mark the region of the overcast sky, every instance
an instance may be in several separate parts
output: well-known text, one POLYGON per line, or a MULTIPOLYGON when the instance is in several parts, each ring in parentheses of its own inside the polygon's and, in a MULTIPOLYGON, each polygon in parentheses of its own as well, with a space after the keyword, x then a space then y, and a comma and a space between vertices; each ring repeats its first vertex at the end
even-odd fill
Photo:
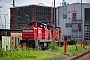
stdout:
MULTIPOLYGON (((0 0, 0 14, 9 14, 7 15, 6 15, 7 25, 6 23, 7 27, 8 29, 10 26, 10 19, 9 15, 10 17, 10 12, 9 8, 13 6, 11 5, 13 0, 0 0)), ((52 3, 54 0, 15 0, 15 4, 16 6, 29 5, 33 4, 38 5, 36 4, 42 3, 46 6, 52 6, 52 3)), ((5 20, 4 15, 0 15, 0 28, 2 28, 2 25, 5 25, 5 20)), ((69 4, 78 2, 79 3, 82 1, 80 0, 67 0, 65 1, 69 3, 69 4)), ((55 4, 56 7, 61 5, 59 4, 62 3, 62 0, 55 0, 55 4)), ((85 3, 90 3, 90 0, 82 0, 84 4, 85 3)), ((4 26, 3 27, 4 29, 4 26)))

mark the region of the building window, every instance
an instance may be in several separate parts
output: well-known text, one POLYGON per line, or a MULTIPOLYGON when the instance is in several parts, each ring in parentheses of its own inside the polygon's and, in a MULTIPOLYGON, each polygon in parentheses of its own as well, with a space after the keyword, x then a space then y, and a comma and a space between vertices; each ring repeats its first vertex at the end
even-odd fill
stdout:
POLYGON ((76 14, 78 13, 72 13, 72 19, 75 20, 76 20, 76 14))
POLYGON ((72 24, 70 23, 66 23, 66 27, 72 27, 72 24))
POLYGON ((63 18, 65 18, 66 20, 67 16, 67 6, 65 4, 63 7, 63 18))

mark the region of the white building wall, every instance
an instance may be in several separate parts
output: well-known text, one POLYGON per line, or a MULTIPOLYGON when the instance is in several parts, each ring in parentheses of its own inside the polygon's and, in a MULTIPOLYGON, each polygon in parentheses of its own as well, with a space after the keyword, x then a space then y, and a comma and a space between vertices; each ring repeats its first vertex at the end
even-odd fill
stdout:
MULTIPOLYGON (((57 19, 56 17, 57 23, 56 22, 57 26, 60 26, 62 30, 62 36, 72 36, 72 27, 68 28, 67 26, 66 28, 66 23, 72 23, 72 14, 75 10, 77 14, 77 19, 80 20, 81 20, 81 4, 79 3, 75 3, 73 4, 67 5, 67 18, 65 19, 63 19, 63 6, 58 7, 57 10, 57 15, 56 13, 57 19), (59 25, 58 23, 59 21, 59 25), (59 11, 58 12, 58 10, 59 10, 59 11), (70 12, 70 13, 69 14, 69 12, 70 12), (70 19, 69 20, 69 18, 70 18, 70 19)), ((85 20, 84 15, 85 15, 84 12, 84 8, 90 8, 90 4, 85 4, 87 3, 83 4, 82 5, 82 14, 83 26, 82 25, 83 33, 83 37, 84 37, 84 18, 85 20)), ((83 39, 84 39, 84 38, 83 38, 83 39)))

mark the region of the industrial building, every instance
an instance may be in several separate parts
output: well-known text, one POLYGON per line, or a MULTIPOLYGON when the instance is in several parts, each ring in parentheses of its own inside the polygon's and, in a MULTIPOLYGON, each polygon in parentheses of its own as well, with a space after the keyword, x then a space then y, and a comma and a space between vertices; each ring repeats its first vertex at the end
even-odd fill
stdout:
POLYGON ((57 10, 56 15, 56 19, 57 23, 56 21, 57 26, 60 26, 62 30, 62 35, 64 39, 68 39, 68 37, 70 37, 76 40, 81 43, 82 41, 82 40, 86 39, 84 40, 88 40, 86 41, 90 43, 90 3, 80 3, 66 4, 65 0, 64 2, 63 0, 63 5, 62 6, 58 6, 56 12, 57 10))
MULTIPOLYGON (((90 19, 89 21, 90 17, 90 4, 88 3, 81 3, 83 4, 79 3, 68 4, 64 1, 63 0, 63 5, 61 6, 59 6, 56 8, 55 9, 56 16, 55 14, 56 21, 56 25, 61 27, 62 31, 62 35, 64 39, 68 39, 70 37, 76 40, 81 43, 83 39, 84 41, 84 39, 87 40, 89 43, 90 41, 90 19)), ((27 26, 28 23, 35 21, 47 23, 51 23, 54 24, 54 8, 45 6, 35 5, 29 5, 25 6, 15 7, 10 8, 10 16, 11 14, 10 19, 10 29, 22 29, 22 28, 27 26)))
POLYGON ((37 5, 29 5, 25 6, 15 7, 10 8, 10 16, 11 14, 10 19, 10 29, 22 29, 22 28, 27 26, 28 24, 29 23, 34 21, 46 23, 50 23, 53 24, 54 18, 53 17, 54 13, 52 12, 54 12, 54 8, 45 6, 37 5))

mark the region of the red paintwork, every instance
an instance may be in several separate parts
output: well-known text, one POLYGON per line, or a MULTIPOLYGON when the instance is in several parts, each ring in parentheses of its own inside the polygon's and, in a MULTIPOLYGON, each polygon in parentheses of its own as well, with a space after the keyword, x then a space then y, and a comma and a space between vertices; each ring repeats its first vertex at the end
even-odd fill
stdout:
POLYGON ((45 34, 45 39, 48 40, 48 29, 46 29, 45 34))
POLYGON ((23 28, 23 30, 32 30, 34 32, 22 32, 22 40, 26 40, 26 35, 28 38, 28 40, 36 40, 37 37, 39 39, 37 40, 42 40, 42 28, 39 28, 32 27, 28 28, 23 28))
POLYGON ((56 27, 54 28, 58 30, 55 30, 55 37, 56 41, 62 40, 62 35, 61 28, 60 27, 56 27))
POLYGON ((53 39, 55 35, 54 28, 55 27, 51 25, 47 25, 48 30, 50 30, 48 32, 49 36, 48 34, 48 39, 52 39, 51 38, 53 39))
POLYGON ((75 20, 76 20, 76 13, 72 13, 72 19, 75 20))
POLYGON ((49 41, 52 37, 51 30, 48 30, 48 39, 49 41))
POLYGON ((64 41, 64 54, 68 53, 67 52, 67 43, 68 42, 64 41))
POLYGON ((52 37, 53 39, 55 35, 54 31, 54 27, 52 25, 51 35, 52 33, 52 37))
POLYGON ((42 39, 46 40, 46 33, 47 35, 46 31, 47 29, 46 28, 42 28, 42 39))
POLYGON ((59 27, 55 27, 56 28, 60 28, 58 30, 54 30, 54 27, 53 25, 46 25, 41 23, 35 22, 31 22, 33 23, 29 23, 28 25, 29 26, 21 29, 24 30, 31 30, 31 32, 23 32, 22 30, 22 40, 26 40, 26 35, 28 38, 28 40, 36 40, 36 38, 39 40, 43 40, 41 39, 45 40, 49 40, 55 38, 56 40, 57 41, 62 40, 62 35, 61 28, 59 27), (33 31, 33 32, 32 33, 32 31, 33 31))
POLYGON ((42 39, 44 40, 48 40, 48 32, 47 25, 43 24, 42 23, 43 28, 42 26, 42 39))
POLYGON ((81 31, 81 24, 78 24, 78 30, 81 31))
POLYGON ((56 31, 55 34, 56 35, 55 40, 58 41, 59 39, 59 31, 56 31))
POLYGON ((37 31, 38 31, 37 36, 38 40, 42 40, 42 28, 39 28, 38 26, 37 31))
POLYGON ((36 40, 37 36, 37 28, 33 27, 31 28, 24 28, 21 30, 32 30, 34 32, 26 32, 22 31, 22 40, 26 40, 26 35, 28 38, 28 40, 36 40))
POLYGON ((23 50, 26 51, 26 42, 21 43, 23 44, 23 50))
POLYGON ((28 40, 36 40, 37 37, 39 39, 37 40, 42 40, 42 28, 38 27, 38 22, 32 22, 34 23, 29 23, 27 28, 23 28, 22 30, 25 30, 23 29, 28 30, 33 30, 33 32, 22 32, 22 40, 26 40, 26 36, 28 36, 28 40))
POLYGON ((60 28, 60 32, 59 30, 60 34, 59 37, 60 35, 60 40, 63 40, 62 36, 62 32, 60 28))

